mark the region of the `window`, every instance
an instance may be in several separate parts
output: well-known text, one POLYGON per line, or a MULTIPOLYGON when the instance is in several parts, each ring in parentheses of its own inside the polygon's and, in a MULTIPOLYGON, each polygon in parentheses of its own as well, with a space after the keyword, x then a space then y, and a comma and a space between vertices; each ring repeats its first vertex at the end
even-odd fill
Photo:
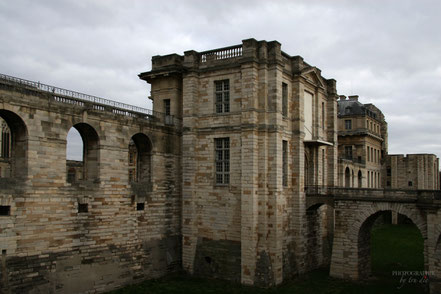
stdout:
POLYGON ((215 101, 216 113, 225 113, 229 112, 230 108, 229 86, 229 80, 223 80, 221 81, 215 81, 215 101))
POLYGON ((145 209, 145 203, 137 203, 136 209, 138 210, 136 211, 140 211, 145 209))
POLYGON ((388 188, 389 187, 391 186, 391 182, 389 181, 388 180, 386 184, 388 188))
POLYGON ((326 103, 322 102, 322 128, 324 131, 325 127, 325 104, 326 103))
POLYGON ((288 90, 287 85, 286 83, 282 83, 282 115, 285 117, 287 117, 288 113, 288 90))
POLYGON ((171 112, 170 111, 170 99, 166 99, 162 100, 164 101, 164 111, 165 115, 169 116, 171 112))
POLYGON ((75 168, 69 168, 68 171, 67 178, 67 182, 71 183, 75 183, 76 181, 76 172, 75 168))
POLYGON ((370 161, 370 148, 368 145, 367 150, 367 161, 370 161))
POLYGON ((352 146, 345 146, 345 158, 348 159, 352 159, 352 146))
POLYGON ((387 167, 387 176, 391 176, 391 167, 387 167))
POLYGON ((287 141, 283 140, 282 143, 282 182, 283 186, 287 186, 288 184, 288 146, 287 141))
POLYGON ((138 133, 132 136, 129 142, 128 151, 128 173, 129 183, 135 182, 139 182, 150 183, 152 175, 152 144, 149 138, 143 133, 138 133))
POLYGON ((409 181, 408 184, 409 187, 413 186, 413 185, 412 181, 409 181))
POLYGON ((215 175, 216 179, 216 184, 229 184, 229 174, 230 152, 230 145, 229 138, 215 138, 215 165, 216 171, 215 175))
POLYGON ((348 130, 352 129, 352 121, 350 120, 345 120, 345 129, 348 130))
POLYGON ((0 216, 9 216, 10 214, 10 207, 9 205, 5 206, 7 205, 3 205, 1 206, 0 207, 0 216))
POLYGON ((86 203, 79 203, 78 206, 78 213, 87 213, 88 211, 88 204, 86 203))

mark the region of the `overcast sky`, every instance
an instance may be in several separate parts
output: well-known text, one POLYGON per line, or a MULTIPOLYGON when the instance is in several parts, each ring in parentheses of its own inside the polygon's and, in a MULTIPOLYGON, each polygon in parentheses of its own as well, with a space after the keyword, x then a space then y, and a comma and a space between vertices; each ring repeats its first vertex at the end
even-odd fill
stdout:
POLYGON ((44 1, 0 0, 0 72, 6 74, 144 107, 151 108, 148 85, 137 77, 138 73, 151 70, 151 56, 175 53, 182 54, 187 50, 203 51, 238 44, 244 39, 277 40, 282 44, 282 50, 291 55, 300 55, 309 63, 321 69, 324 77, 336 79, 339 95, 358 94, 362 103, 373 103, 385 113, 389 129, 389 153, 434 153, 441 157, 441 1, 268 1, 165 1, 103 1, 44 1))

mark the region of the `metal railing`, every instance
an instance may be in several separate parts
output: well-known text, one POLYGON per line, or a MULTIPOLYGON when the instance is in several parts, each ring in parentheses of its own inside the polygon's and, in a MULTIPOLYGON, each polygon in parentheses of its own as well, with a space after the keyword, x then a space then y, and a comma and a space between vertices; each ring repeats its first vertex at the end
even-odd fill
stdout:
POLYGON ((30 88, 51 94, 52 98, 57 102, 83 107, 90 105, 92 109, 100 111, 107 111, 119 115, 144 118, 150 120, 158 121, 167 125, 172 125, 181 126, 181 121, 175 117, 144 108, 119 102, 106 99, 99 97, 65 89, 45 84, 39 82, 31 81, 3 74, 0 74, 0 80, 6 81, 14 85, 30 88))
POLYGON ((242 56, 242 45, 235 45, 237 46, 226 47, 208 51, 201 52, 200 55, 200 60, 203 64, 204 63, 211 60, 219 60, 231 58, 238 57, 242 56))
POLYGON ((342 161, 350 161, 354 163, 364 164, 367 162, 364 159, 356 157, 352 157, 347 155, 343 155, 345 156, 339 158, 341 162, 342 161))

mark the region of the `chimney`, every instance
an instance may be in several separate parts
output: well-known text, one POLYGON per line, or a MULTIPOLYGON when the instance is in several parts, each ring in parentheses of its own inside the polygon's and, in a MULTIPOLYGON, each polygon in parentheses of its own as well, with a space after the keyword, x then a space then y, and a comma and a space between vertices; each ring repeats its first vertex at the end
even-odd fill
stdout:
POLYGON ((349 100, 353 100, 358 101, 358 97, 360 96, 357 95, 351 95, 353 96, 349 96, 349 100))
POLYGON ((341 101, 346 100, 346 96, 342 95, 339 96, 340 100, 341 101))

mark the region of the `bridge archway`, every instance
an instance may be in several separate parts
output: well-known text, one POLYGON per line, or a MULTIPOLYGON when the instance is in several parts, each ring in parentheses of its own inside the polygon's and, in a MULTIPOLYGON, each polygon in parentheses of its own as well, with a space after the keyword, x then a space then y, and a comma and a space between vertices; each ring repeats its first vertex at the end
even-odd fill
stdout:
POLYGON ((333 246, 330 275, 334 277, 348 279, 357 280, 365 278, 371 274, 370 233, 373 225, 378 216, 387 211, 393 211, 405 216, 410 219, 415 226, 419 229, 424 242, 423 246, 424 264, 426 269, 428 264, 427 221, 420 209, 413 203, 389 202, 383 202, 360 200, 352 200, 348 201, 344 200, 335 201, 335 236, 333 246))
POLYGON ((2 174, 4 177, 19 178, 26 178, 27 174, 27 161, 28 139, 28 135, 27 126, 20 116, 10 110, 0 109, 0 116, 6 125, 4 131, 2 131, 2 158, 1 162, 2 174))
POLYGON ((80 135, 82 142, 82 160, 74 162, 66 160, 67 168, 67 180, 70 182, 74 182, 78 180, 87 180, 91 181, 95 180, 99 178, 99 153, 100 143, 99 137, 95 129, 90 125, 86 123, 78 123, 73 125, 71 129, 74 128, 80 135))
POLYGON ((334 211, 333 207, 325 203, 317 203, 312 205, 306 210, 307 228, 306 236, 307 240, 307 245, 306 264, 307 270, 312 270, 322 266, 329 265, 332 251, 332 243, 334 231, 334 211))
MULTIPOLYGON (((364 221, 359 230, 358 239, 358 270, 360 279, 364 279, 368 277, 372 274, 372 267, 371 262, 372 258, 371 245, 371 232, 374 224, 381 216, 385 216, 393 210, 381 210, 371 215, 364 221)), ((409 218, 412 222, 419 230, 422 237, 422 232, 420 228, 409 218)), ((416 268, 411 270, 417 270, 416 268)), ((425 252, 420 252, 423 254, 425 252)))

